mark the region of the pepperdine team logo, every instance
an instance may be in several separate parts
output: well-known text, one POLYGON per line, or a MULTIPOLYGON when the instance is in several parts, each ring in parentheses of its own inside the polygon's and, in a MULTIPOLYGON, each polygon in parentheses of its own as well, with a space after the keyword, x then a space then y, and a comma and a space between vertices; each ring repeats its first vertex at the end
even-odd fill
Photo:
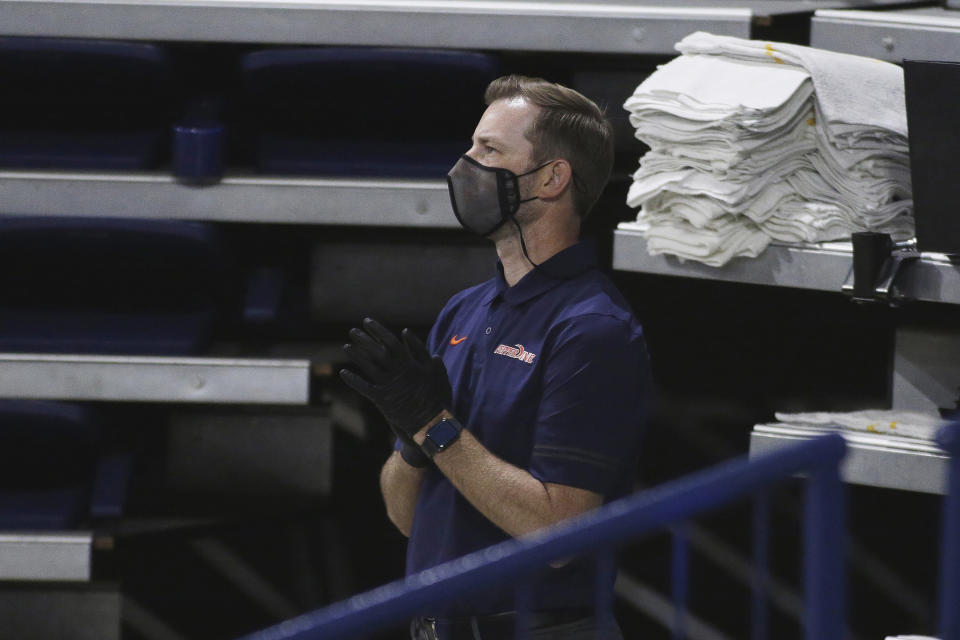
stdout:
POLYGON ((494 350, 494 354, 506 356, 530 364, 532 364, 537 355, 527 351, 526 352, 522 344, 517 344, 513 347, 501 344, 494 350))

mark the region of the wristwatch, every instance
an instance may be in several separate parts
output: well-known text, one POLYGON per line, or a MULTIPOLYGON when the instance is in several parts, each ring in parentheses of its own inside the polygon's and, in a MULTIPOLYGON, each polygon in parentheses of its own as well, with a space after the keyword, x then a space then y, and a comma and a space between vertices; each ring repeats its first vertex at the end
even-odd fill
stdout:
POLYGON ((451 417, 448 417, 441 420, 430 428, 427 432, 421 447, 428 457, 432 458, 438 453, 446 449, 458 439, 463 428, 461 424, 451 417))

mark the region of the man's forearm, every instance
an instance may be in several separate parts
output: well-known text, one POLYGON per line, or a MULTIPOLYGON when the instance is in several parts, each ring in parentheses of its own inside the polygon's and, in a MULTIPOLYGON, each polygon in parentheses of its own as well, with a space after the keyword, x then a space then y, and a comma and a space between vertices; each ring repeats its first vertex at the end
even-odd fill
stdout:
POLYGON ((398 451, 394 451, 383 466, 380 477, 381 490, 385 503, 388 517, 405 536, 409 537, 423 476, 425 470, 412 467, 403 460, 398 451))
MULTIPOLYGON (((492 454, 466 428, 458 439, 450 448, 434 456, 434 462, 466 499, 488 519, 511 536, 521 536, 577 515, 602 504, 602 496, 585 490, 543 483, 526 470, 514 466, 492 454)), ((423 441, 424 429, 414 438, 419 442, 423 441)))
POLYGON ((555 519, 550 508, 549 497, 544 485, 526 471, 513 466, 491 453, 465 429, 455 446, 435 458, 437 465, 469 502, 491 521, 511 536, 520 536, 554 523, 555 519))

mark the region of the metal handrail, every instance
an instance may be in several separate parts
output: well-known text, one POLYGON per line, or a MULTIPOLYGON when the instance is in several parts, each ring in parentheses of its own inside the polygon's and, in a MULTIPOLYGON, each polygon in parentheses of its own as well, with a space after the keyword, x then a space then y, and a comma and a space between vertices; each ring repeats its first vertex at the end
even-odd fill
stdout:
POLYGON ((950 454, 949 472, 943 516, 941 544, 941 569, 938 631, 940 640, 960 640, 960 422, 942 427, 935 438, 939 446, 950 454))
POLYGON ((518 578, 529 578, 552 561, 584 554, 599 554, 601 566, 613 555, 613 546, 717 509, 741 497, 764 492, 774 483, 800 473, 809 474, 804 554, 806 564, 807 640, 842 640, 844 629, 843 606, 843 526, 842 489, 838 468, 846 448, 842 435, 830 434, 777 450, 750 460, 737 459, 611 503, 588 514, 529 536, 510 540, 460 558, 249 635, 245 640, 330 640, 360 636, 405 619, 439 608, 468 592, 516 583, 518 578))

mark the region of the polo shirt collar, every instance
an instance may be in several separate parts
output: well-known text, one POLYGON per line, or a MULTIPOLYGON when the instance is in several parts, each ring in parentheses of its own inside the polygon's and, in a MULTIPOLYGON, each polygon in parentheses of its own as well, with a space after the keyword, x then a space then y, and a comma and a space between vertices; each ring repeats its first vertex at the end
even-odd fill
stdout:
POLYGON ((502 297, 504 301, 511 305, 519 305, 552 289, 562 282, 573 278, 588 270, 597 267, 597 260, 594 248, 586 241, 582 240, 577 243, 557 253, 526 274, 521 280, 511 287, 507 285, 504 275, 502 263, 498 262, 493 291, 482 302, 487 305, 498 297, 502 297))

